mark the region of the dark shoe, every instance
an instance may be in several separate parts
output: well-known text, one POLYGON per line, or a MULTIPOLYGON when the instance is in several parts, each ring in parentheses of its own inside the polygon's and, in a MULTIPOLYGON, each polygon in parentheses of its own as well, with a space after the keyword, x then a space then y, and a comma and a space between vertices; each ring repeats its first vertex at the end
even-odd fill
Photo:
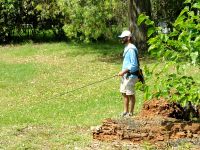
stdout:
POLYGON ((128 113, 127 115, 131 117, 132 115, 133 117, 133 113, 128 113))
POLYGON ((123 112, 121 115, 121 117, 124 117, 128 115, 130 113, 126 112, 123 112))

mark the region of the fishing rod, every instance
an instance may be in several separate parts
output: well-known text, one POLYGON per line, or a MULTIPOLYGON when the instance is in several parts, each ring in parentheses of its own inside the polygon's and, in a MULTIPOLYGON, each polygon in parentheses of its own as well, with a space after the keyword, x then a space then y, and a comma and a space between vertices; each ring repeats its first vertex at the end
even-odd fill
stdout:
POLYGON ((98 81, 96 81, 92 83, 87 84, 83 86, 77 88, 66 92, 64 92, 54 96, 51 98, 50 99, 58 97, 65 95, 66 95, 73 92, 84 88, 98 83, 111 79, 119 75, 114 75, 112 76, 111 76, 107 78, 102 79, 98 81))

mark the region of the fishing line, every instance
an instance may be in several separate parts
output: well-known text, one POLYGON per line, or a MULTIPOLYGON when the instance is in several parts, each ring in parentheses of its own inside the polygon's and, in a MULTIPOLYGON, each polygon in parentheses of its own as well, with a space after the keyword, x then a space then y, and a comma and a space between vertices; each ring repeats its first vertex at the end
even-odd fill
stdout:
POLYGON ((72 90, 65 92, 59 94, 54 96, 51 98, 50 99, 58 97, 65 95, 66 95, 73 92, 84 88, 95 84, 100 83, 107 80, 111 79, 119 75, 115 75, 107 78, 101 79, 103 80, 96 81, 92 83, 90 83, 86 85, 82 86, 72 90))

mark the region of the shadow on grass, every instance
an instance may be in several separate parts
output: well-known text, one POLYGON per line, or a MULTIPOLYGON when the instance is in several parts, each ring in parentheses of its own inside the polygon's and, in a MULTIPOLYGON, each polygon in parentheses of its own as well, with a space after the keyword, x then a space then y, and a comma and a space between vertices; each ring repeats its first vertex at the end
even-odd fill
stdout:
MULTIPOLYGON (((64 38, 60 38, 50 37, 42 39, 39 37, 40 38, 30 39, 23 39, 19 40, 19 39, 10 43, 4 43, 4 45, 11 45, 9 44, 16 45, 33 44, 52 44, 50 47, 51 50, 54 43, 64 43, 64 44, 61 49, 62 51, 65 51, 65 46, 67 50, 68 47, 70 49, 64 53, 63 57, 73 56, 72 57, 87 55, 90 54, 92 55, 93 54, 97 55, 97 60, 102 62, 113 63, 121 63, 122 61, 122 57, 124 46, 124 45, 120 43, 119 39, 116 39, 112 41, 95 41, 91 43, 75 42, 71 42, 67 40, 69 39, 64 38)), ((151 64, 152 60, 148 55, 146 52, 143 52, 139 51, 139 56, 142 61, 144 60, 150 62, 151 64)), ((56 51, 58 51, 56 49, 60 49, 55 46, 55 49, 51 52, 56 51)))
POLYGON ((82 43, 67 43, 67 45, 69 45, 72 50, 69 52, 67 52, 67 55, 73 56, 75 57, 81 55, 81 56, 91 54, 91 55, 93 54, 97 55, 97 60, 99 61, 111 63, 118 63, 121 61, 123 52, 123 45, 119 44, 121 43, 113 42, 96 42, 94 43, 88 43, 90 44, 82 43))
MULTIPOLYGON (((66 42, 67 46, 72 50, 69 52, 67 52, 66 57, 69 56, 75 57, 81 55, 81 56, 91 54, 97 54, 98 56, 97 60, 102 62, 113 63, 122 63, 124 47, 124 45, 120 43, 120 42, 116 40, 117 41, 101 42, 95 42, 87 44, 85 43, 71 43, 66 42)), ((139 50, 139 60, 149 64, 154 63, 155 63, 155 59, 149 56, 148 52, 143 52, 139 50)))

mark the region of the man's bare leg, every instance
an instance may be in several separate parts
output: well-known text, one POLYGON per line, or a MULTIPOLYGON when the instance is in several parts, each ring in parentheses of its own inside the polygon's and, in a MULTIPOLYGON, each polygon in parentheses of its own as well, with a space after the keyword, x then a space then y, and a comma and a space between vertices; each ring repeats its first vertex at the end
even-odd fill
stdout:
POLYGON ((128 113, 129 111, 129 96, 125 95, 127 94, 121 94, 123 95, 124 103, 124 113, 128 113))
POLYGON ((129 95, 128 97, 130 104, 130 112, 128 112, 132 115, 133 115, 135 103, 135 95, 129 95))

